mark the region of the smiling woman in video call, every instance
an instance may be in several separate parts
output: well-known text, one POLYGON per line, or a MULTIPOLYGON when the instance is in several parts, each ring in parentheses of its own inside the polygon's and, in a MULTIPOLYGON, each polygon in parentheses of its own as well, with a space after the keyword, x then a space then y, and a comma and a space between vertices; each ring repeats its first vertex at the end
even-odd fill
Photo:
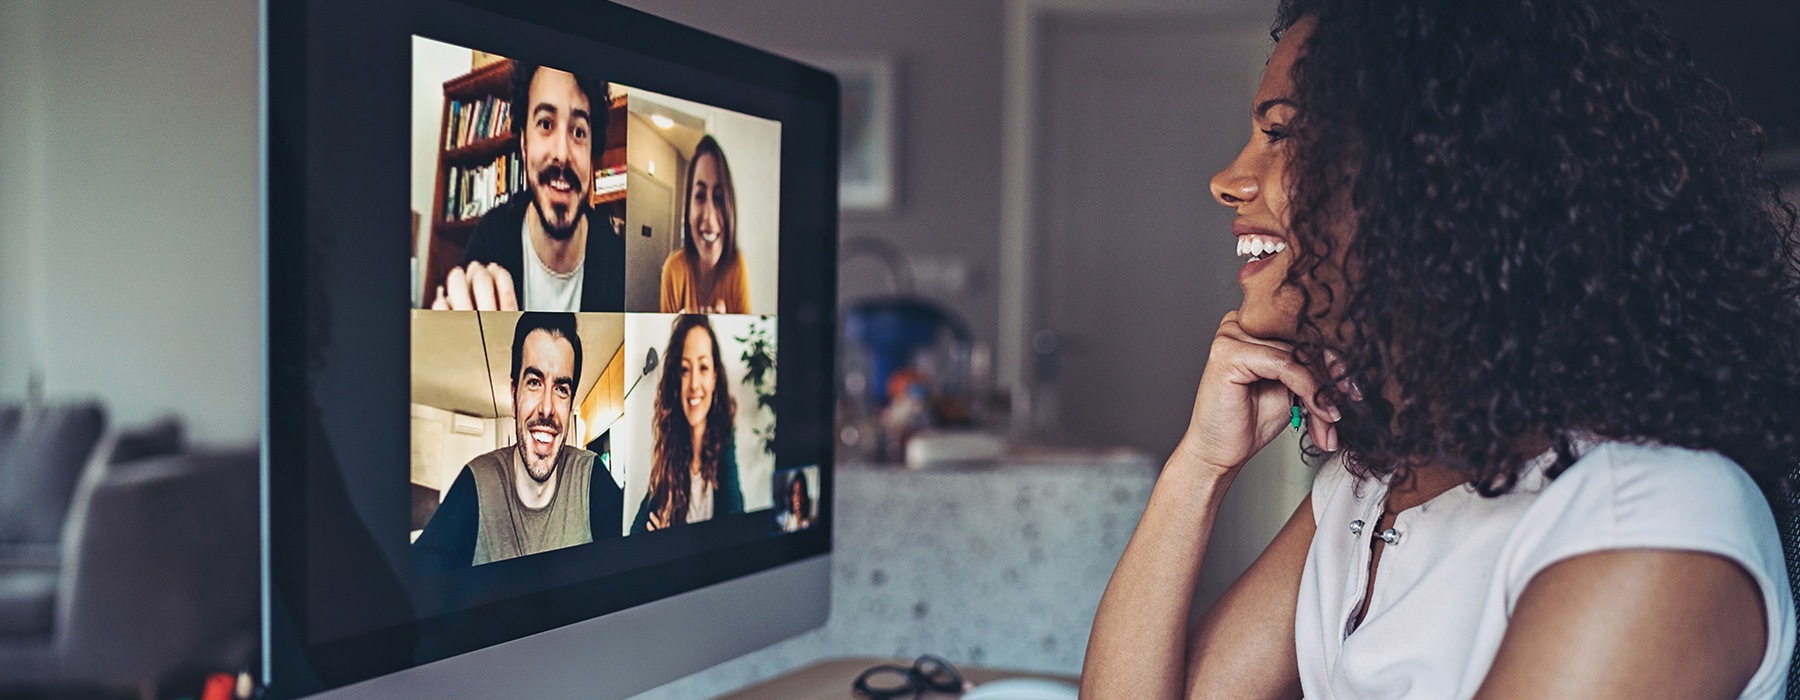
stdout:
POLYGON ((735 190, 725 153, 712 135, 706 135, 698 142, 687 173, 683 205, 685 214, 683 246, 666 260, 661 273, 660 310, 665 313, 704 313, 737 314, 749 313, 748 275, 739 249, 735 190))
POLYGON ((1761 132, 1737 116, 1724 89, 1698 75, 1684 49, 1638 8, 1609 0, 1445 2, 1434 0, 1284 0, 1275 25, 1276 46, 1251 103, 1251 141, 1210 183, 1215 199, 1234 210, 1244 301, 1217 326, 1188 429, 1165 468, 1100 604, 1083 670, 1084 698, 1780 698, 1794 644, 1794 608, 1769 498, 1785 494, 1800 454, 1800 310, 1795 214, 1760 167, 1761 132), (1191 626, 1190 608, 1220 502, 1241 467, 1289 426, 1297 403, 1309 452, 1324 461, 1310 493, 1252 566, 1191 626))
POLYGON ((630 532, 637 533, 743 512, 743 501, 735 449, 735 404, 729 392, 729 380, 721 361, 721 351, 717 336, 705 315, 682 315, 675 320, 657 387, 650 482, 630 532))

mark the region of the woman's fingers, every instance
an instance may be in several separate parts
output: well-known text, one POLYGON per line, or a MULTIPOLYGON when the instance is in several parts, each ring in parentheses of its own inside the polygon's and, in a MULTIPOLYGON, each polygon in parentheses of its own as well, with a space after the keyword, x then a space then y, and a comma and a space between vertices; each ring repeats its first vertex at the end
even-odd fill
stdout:
POLYGON ((1266 345, 1222 337, 1215 344, 1215 355, 1223 353, 1227 366, 1226 380, 1247 387, 1260 382, 1272 381, 1284 386, 1289 396, 1277 396, 1265 407, 1269 413, 1291 420, 1279 404, 1284 401, 1291 406, 1293 399, 1297 397, 1307 419, 1304 423, 1316 445, 1328 450, 1336 450, 1334 423, 1342 419, 1341 412, 1334 406, 1320 400, 1318 381, 1307 368, 1293 361, 1290 351, 1266 345))
POLYGON ((1273 380, 1281 383, 1299 397, 1305 409, 1311 413, 1330 416, 1333 422, 1341 418, 1336 408, 1316 401, 1319 385, 1312 373, 1305 367, 1295 362, 1288 351, 1265 345, 1230 339, 1222 339, 1215 344, 1215 356, 1222 350, 1228 354, 1228 380, 1238 384, 1249 385, 1262 380, 1273 380))
POLYGON ((1228 471, 1237 469, 1289 426, 1296 403, 1309 419, 1303 422, 1314 444, 1328 450, 1338 449, 1335 423, 1343 418, 1339 409, 1319 397, 1320 381, 1310 366, 1294 361, 1292 344, 1253 336, 1242 328, 1235 311, 1225 316, 1213 341, 1198 391, 1188 434, 1183 437, 1182 450, 1199 463, 1228 471))

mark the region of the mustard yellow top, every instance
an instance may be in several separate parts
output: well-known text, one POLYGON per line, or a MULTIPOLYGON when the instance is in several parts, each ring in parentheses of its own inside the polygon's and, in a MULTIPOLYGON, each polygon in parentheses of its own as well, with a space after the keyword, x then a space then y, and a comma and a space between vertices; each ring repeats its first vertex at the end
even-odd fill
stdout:
POLYGON ((742 255, 734 255, 732 263, 717 272, 714 283, 710 289, 702 289, 684 251, 678 250, 671 254, 663 266, 661 276, 660 312, 665 313, 710 313, 749 314, 750 300, 747 277, 742 255))

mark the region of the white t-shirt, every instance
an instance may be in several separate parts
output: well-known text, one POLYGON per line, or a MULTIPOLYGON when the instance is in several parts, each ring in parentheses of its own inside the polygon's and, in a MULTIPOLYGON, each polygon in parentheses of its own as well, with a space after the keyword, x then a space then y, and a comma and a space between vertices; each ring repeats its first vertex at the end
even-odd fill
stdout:
POLYGON ((1336 459, 1323 467, 1313 486, 1312 503, 1317 529, 1303 569, 1295 626, 1300 679, 1307 698, 1469 698, 1478 690, 1492 664, 1519 596, 1533 576, 1553 563, 1582 554, 1621 548, 1661 548, 1712 553, 1734 560, 1752 575, 1764 596, 1768 643, 1760 666, 1740 698, 1784 698, 1788 665, 1795 645, 1795 613, 1777 528, 1767 502, 1740 466, 1717 453, 1603 442, 1590 450, 1555 480, 1545 484, 1543 470, 1554 458, 1548 453, 1529 464, 1515 489, 1497 498, 1483 498, 1468 486, 1457 487, 1396 517, 1397 544, 1385 547, 1365 619, 1347 636, 1348 623, 1367 586, 1370 543, 1388 491, 1380 479, 1358 483, 1336 459), (1365 523, 1358 535, 1350 531, 1355 520, 1365 523))
POLYGON ((562 275, 554 272, 542 262, 532 246, 528 223, 522 226, 522 243, 525 262, 522 266, 524 298, 519 300, 521 311, 540 311, 575 312, 580 310, 585 265, 577 265, 573 273, 562 275))
POLYGON ((686 522, 691 523, 700 522, 712 519, 714 511, 714 488, 710 485, 697 473, 690 471, 690 493, 689 508, 686 522))

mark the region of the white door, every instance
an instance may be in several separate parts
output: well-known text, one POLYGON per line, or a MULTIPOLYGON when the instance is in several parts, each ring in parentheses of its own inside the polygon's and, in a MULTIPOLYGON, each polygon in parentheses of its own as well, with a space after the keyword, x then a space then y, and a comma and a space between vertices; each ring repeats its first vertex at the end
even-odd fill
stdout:
POLYGON ((682 244, 675 222, 675 196, 672 189, 655 178, 631 166, 627 172, 627 192, 626 223, 624 235, 628 262, 626 270, 625 310, 637 312, 654 312, 660 309, 661 266, 671 252, 682 244))

